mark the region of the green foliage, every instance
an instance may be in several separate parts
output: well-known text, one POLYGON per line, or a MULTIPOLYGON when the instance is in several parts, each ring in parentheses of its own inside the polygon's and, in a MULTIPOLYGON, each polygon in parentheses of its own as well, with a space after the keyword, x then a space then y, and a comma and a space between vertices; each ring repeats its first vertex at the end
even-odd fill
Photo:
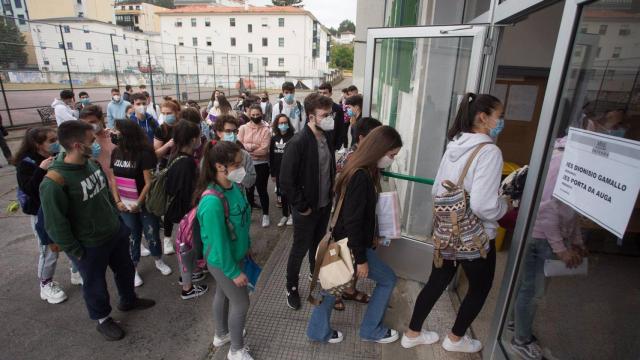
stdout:
POLYGON ((331 58, 330 65, 333 67, 341 69, 353 69, 354 50, 352 45, 334 45, 331 47, 330 60, 331 58))
POLYGON ((0 68, 8 68, 12 66, 22 67, 27 63, 26 42, 22 33, 18 29, 13 20, 5 19, 0 20, 0 39, 3 39, 0 43, 0 68))
POLYGON ((276 6, 291 6, 299 4, 303 1, 301 0, 272 0, 273 5, 276 6))
POLYGON ((332 36, 337 36, 338 34, 338 30, 333 27, 331 27, 330 26, 329 31, 332 36))
POLYGON ((340 33, 342 33, 346 31, 349 31, 355 33, 356 30, 355 25, 353 22, 347 19, 341 22, 337 31, 340 33))
POLYGON ((147 2, 155 4, 155 5, 163 7, 172 9, 175 8, 174 1, 172 0, 149 0, 151 1, 147 1, 147 2))

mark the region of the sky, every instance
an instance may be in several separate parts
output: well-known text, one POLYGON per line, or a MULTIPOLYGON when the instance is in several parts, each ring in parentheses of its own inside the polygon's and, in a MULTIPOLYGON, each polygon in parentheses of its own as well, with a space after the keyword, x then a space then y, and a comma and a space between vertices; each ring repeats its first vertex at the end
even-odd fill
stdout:
MULTIPOLYGON (((356 10, 357 0, 304 0, 303 3, 305 9, 309 11, 324 25, 328 28, 333 27, 337 29, 339 25, 343 20, 348 19, 355 23, 356 21, 356 10)), ((272 0, 249 0, 249 4, 257 6, 272 5, 272 0)))

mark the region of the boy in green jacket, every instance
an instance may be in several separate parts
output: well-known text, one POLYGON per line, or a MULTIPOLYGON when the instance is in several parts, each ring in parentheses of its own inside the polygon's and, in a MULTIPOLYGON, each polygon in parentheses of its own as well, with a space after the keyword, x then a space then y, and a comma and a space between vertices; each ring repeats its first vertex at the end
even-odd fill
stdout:
POLYGON ((62 123, 58 129, 58 140, 67 152, 61 152, 50 167, 46 176, 40 186, 40 195, 45 222, 46 231, 61 250, 66 252, 76 265, 83 279, 83 296, 91 319, 98 321, 97 330, 108 340, 121 340, 126 333, 109 317, 111 309, 105 276, 107 265, 112 269, 120 297, 118 309, 124 311, 149 308, 156 303, 152 300, 138 298, 134 291, 134 267, 129 254, 129 229, 120 221, 117 210, 110 195, 106 176, 98 164, 90 159, 95 138, 92 126, 81 121, 74 120, 62 123))

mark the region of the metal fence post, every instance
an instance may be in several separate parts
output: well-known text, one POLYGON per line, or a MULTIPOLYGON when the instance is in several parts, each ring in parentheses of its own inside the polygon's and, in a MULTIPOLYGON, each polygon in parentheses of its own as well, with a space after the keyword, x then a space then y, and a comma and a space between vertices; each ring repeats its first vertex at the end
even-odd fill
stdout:
POLYGON ((214 91, 217 87, 216 82, 216 77, 215 60, 215 53, 212 49, 212 64, 213 68, 214 84, 214 91))
POLYGON ((2 76, 0 76, 0 88, 2 92, 4 102, 6 111, 8 115, 10 126, 13 126, 13 122, 11 113, 10 108, 9 108, 7 99, 4 86, 3 83, 2 76))
POLYGON ((119 80, 117 62, 115 52, 114 44, 113 39, 113 34, 110 34, 111 45, 112 55, 113 55, 114 67, 117 88, 119 89, 119 80))
POLYGON ((177 49, 177 45, 174 45, 174 53, 175 61, 176 81, 176 92, 178 101, 180 101, 180 88, 179 83, 178 64, 177 49))
POLYGON ((63 46, 64 53, 67 71, 69 79, 69 84, 72 92, 73 90, 74 92, 71 74, 69 66, 69 62, 67 54, 67 46, 64 38, 63 31, 63 26, 59 24, 59 28, 62 42, 63 46))
POLYGON ((150 80, 151 94, 152 103, 154 104, 154 111, 155 109, 155 103, 156 105, 155 99, 155 95, 153 77, 153 67, 151 63, 149 41, 147 38, 146 42, 148 59, 148 64, 150 80))
POLYGON ((229 97, 231 95, 231 91, 230 74, 230 68, 229 59, 229 55, 227 52, 226 56, 227 60, 227 77, 228 93, 229 97))
POLYGON ((196 73, 196 77, 198 93, 198 101, 202 100, 201 93, 200 85, 199 72, 198 51, 198 50, 196 47, 195 52, 195 57, 196 73))
POLYGON ((239 71, 238 76, 239 76, 238 85, 239 83, 238 95, 240 95, 240 91, 242 91, 244 82, 242 78, 241 71, 241 57, 242 56, 238 55, 238 67, 239 71))

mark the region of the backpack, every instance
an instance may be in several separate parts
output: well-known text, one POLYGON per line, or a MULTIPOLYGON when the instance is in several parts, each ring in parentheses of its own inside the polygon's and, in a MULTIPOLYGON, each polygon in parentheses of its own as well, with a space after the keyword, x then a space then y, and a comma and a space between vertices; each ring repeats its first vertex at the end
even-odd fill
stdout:
MULTIPOLYGON (((302 118, 302 106, 300 102, 296 100, 296 105, 300 115, 300 125, 303 126, 304 124, 305 119, 302 118)), ((279 101, 278 102, 278 114, 282 114, 282 110, 284 105, 282 100, 281 100, 279 101)), ((289 116, 288 114, 285 115, 289 116)))
POLYGON ((178 160, 182 158, 186 158, 186 156, 179 156, 170 162, 167 167, 155 173, 146 198, 145 205, 147 211, 159 217, 164 216, 170 203, 173 199, 173 196, 166 194, 165 186, 168 172, 171 166, 178 160))
POLYGON ((483 146, 488 143, 480 143, 473 151, 468 159, 457 183, 447 180, 442 181, 442 185, 446 190, 443 194, 434 196, 433 219, 434 266, 439 269, 443 264, 443 259, 454 260, 468 260, 480 258, 486 258, 489 247, 489 241, 482 222, 470 209, 469 195, 464 188, 464 179, 474 159, 483 146))
MULTIPOLYGON (((197 258, 197 266, 203 268, 206 262, 206 258, 202 259, 202 244, 199 221, 197 217, 198 206, 195 206, 183 217, 179 223, 175 241, 175 247, 178 252, 178 262, 184 272, 192 272, 195 261, 197 258)), ((229 218, 229 208, 227 200, 222 193, 214 189, 207 189, 202 194, 201 199, 208 195, 213 195, 219 198, 223 205, 224 211, 225 221, 230 234, 231 239, 235 241, 235 232, 229 218)))
MULTIPOLYGON (((35 203, 35 200, 33 199, 21 189, 18 186, 16 193, 16 197, 21 209, 24 214, 31 215, 37 215, 39 206, 39 204, 35 203)), ((25 157, 22 161, 32 164, 35 166, 39 165, 33 160, 29 157, 25 157)))

